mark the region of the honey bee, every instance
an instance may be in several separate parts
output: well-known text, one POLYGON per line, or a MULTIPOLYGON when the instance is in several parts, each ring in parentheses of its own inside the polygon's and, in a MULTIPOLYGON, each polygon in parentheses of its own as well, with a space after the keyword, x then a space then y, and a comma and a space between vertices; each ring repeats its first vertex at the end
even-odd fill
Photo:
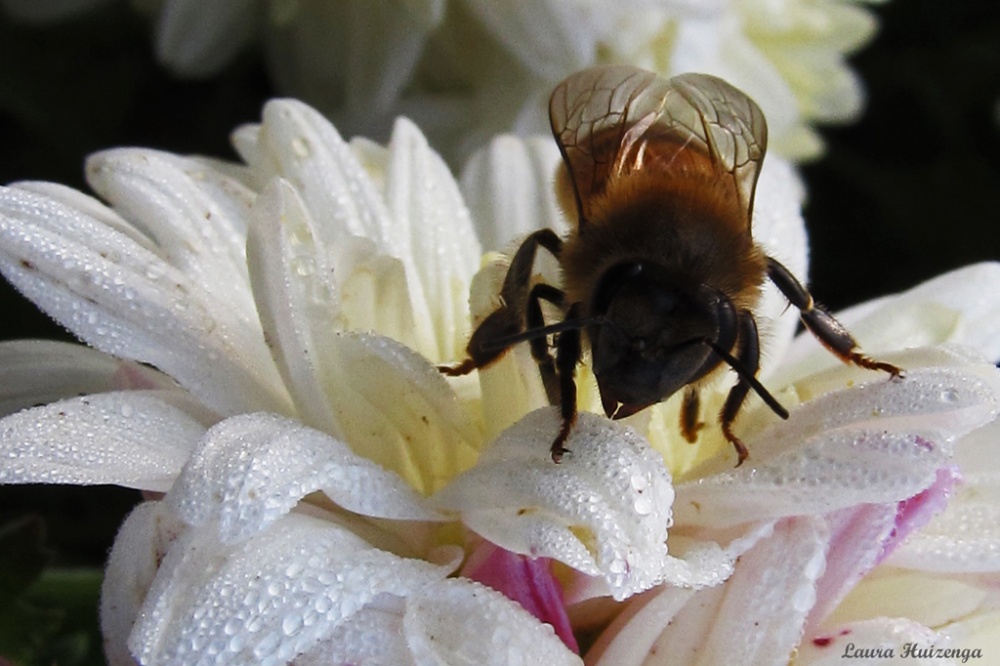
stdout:
POLYGON ((760 355, 758 329, 753 313, 765 279, 770 279, 799 312, 804 326, 842 361, 900 377, 899 367, 864 356, 849 331, 814 301, 807 289, 783 266, 754 243, 751 226, 755 189, 767 143, 766 119, 754 101, 721 79, 703 74, 686 74, 667 79, 631 66, 601 66, 574 73, 554 88, 549 105, 551 128, 564 160, 555 180, 560 204, 577 225, 565 240, 547 228, 530 234, 513 256, 500 292, 502 306, 484 319, 471 336, 464 362, 440 370, 454 376, 490 365, 516 343, 529 342, 550 402, 561 406, 561 428, 550 449, 553 460, 559 463, 577 415, 575 369, 587 346, 605 414, 614 420, 630 416, 684 389, 680 428, 687 441, 696 441, 699 427, 699 392, 715 374, 729 367, 738 375, 718 415, 723 434, 736 450, 739 466, 748 456, 747 448, 733 431, 733 424, 751 388, 783 419, 789 414, 756 378, 760 355), (557 257, 562 273, 562 287, 532 283, 533 267, 539 247, 557 257), (546 325, 540 302, 551 302, 563 314, 561 321, 546 325))

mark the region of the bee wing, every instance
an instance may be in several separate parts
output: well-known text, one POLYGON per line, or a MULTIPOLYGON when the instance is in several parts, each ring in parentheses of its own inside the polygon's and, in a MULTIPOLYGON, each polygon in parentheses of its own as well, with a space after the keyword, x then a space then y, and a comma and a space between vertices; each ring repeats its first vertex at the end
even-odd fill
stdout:
POLYGON ((582 225, 589 216, 589 201, 604 192, 608 181, 642 169, 657 169, 659 173, 683 175, 692 171, 706 172, 732 186, 733 199, 746 210, 749 223, 757 177, 766 149, 767 131, 764 116, 754 101, 721 79, 705 74, 686 74, 667 79, 632 66, 601 66, 574 73, 556 87, 550 100, 550 124, 568 169, 582 225))

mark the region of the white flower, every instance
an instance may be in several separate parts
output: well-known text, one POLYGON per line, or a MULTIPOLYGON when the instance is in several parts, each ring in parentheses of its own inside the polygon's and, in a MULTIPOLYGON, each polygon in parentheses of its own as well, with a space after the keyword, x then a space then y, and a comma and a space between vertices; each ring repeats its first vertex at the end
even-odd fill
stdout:
MULTIPOLYGON (((459 186, 413 124, 400 120, 387 147, 359 139, 347 144, 317 112, 295 101, 268 104, 262 122, 233 134, 245 166, 137 149, 110 150, 88 160, 87 179, 108 205, 56 184, 22 183, 0 190, 0 272, 45 310, 95 349, 35 341, 0 346, 4 375, 0 403, 10 410, 54 400, 0 420, 0 482, 112 483, 162 494, 136 508, 121 529, 109 562, 100 615, 112 664, 263 663, 578 663, 581 646, 589 663, 639 664, 656 653, 677 662, 716 662, 735 653, 759 663, 786 663, 803 638, 825 638, 829 614, 892 543, 892 530, 911 532, 913 497, 941 498, 949 486, 953 445, 965 447, 996 419, 1000 380, 993 364, 951 343, 965 343, 996 359, 1000 304, 987 285, 1000 270, 987 264, 848 315, 872 352, 907 369, 902 382, 839 365, 809 337, 790 342, 795 319, 772 288, 758 314, 768 342, 763 379, 793 412, 783 423, 753 401, 736 425, 752 451, 746 465, 733 470, 732 450, 714 426, 693 447, 677 436, 677 399, 618 422, 582 412, 562 465, 552 464, 547 447, 558 425, 528 351, 519 347, 476 377, 445 380, 433 365, 461 358, 471 323, 493 309, 504 262, 492 254, 479 270, 481 248, 464 198, 493 249, 521 230, 559 222, 547 186, 556 148, 547 142, 500 139, 469 162, 459 186), (517 231, 503 221, 518 215, 517 231)), ((799 184, 786 162, 767 161, 755 205, 755 237, 798 274, 805 270, 799 184)), ((952 564, 996 572, 993 560, 964 557, 960 531, 934 521, 896 551, 928 567, 921 536, 943 535, 952 564)), ((880 641, 901 626, 916 637, 950 630, 923 617, 885 622, 847 617, 880 641)), ((597 406, 595 391, 581 366, 580 405, 597 406)))
MULTIPOLYGON (((177 74, 198 78, 215 74, 243 47, 255 40, 262 44, 272 76, 282 92, 304 99, 329 114, 346 133, 385 136, 399 113, 416 119, 446 156, 466 156, 499 131, 544 132, 546 98, 556 83, 572 72, 594 64, 625 62, 668 75, 694 71, 718 75, 744 90, 760 104, 770 122, 772 150, 797 159, 821 153, 822 140, 811 128, 812 123, 850 120, 861 110, 861 83, 845 63, 845 57, 872 39, 877 21, 861 2, 836 0, 631 0, 609 3, 598 0, 553 0, 501 3, 484 0, 384 0, 350 3, 321 0, 244 0, 224 2, 193 0, 145 0, 133 3, 156 15, 156 48, 159 59, 177 74)), ((35 16, 45 7, 56 16, 73 11, 82 0, 37 0, 31 3, 7 0, 8 8, 16 14, 35 16)))

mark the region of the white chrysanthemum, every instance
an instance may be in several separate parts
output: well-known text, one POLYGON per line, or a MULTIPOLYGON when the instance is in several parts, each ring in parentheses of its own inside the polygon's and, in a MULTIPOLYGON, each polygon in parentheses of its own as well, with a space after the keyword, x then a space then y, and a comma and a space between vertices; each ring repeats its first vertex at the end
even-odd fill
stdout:
MULTIPOLYGON (((637 664, 664 654, 673 662, 716 663, 737 653, 756 663, 785 663, 803 639, 826 639, 835 620, 876 641, 993 627, 982 603, 979 624, 946 624, 924 616, 885 620, 850 613, 850 588, 892 550, 891 566, 915 572, 996 574, 1000 566, 965 539, 969 526, 979 525, 981 543, 990 544, 996 527, 975 522, 978 492, 962 495, 920 533, 911 517, 922 496, 941 500, 957 474, 989 492, 993 479, 966 468, 996 444, 980 428, 995 428, 1000 379, 991 362, 945 343, 964 343, 996 360, 1000 323, 996 265, 979 266, 847 315, 871 351, 907 369, 902 382, 838 364, 809 337, 790 342, 795 319, 771 288, 759 313, 767 340, 763 379, 793 411, 784 422, 753 400, 736 426, 752 452, 746 465, 733 469, 733 452, 716 427, 706 428, 695 447, 678 437, 676 399, 619 422, 582 412, 561 466, 549 460, 548 446, 559 424, 527 350, 519 348, 476 376, 445 380, 433 366, 460 358, 471 323, 494 309, 504 263, 493 254, 480 270, 481 237, 492 250, 537 225, 561 226, 548 186, 558 153, 550 142, 499 139, 468 163, 459 186, 413 124, 399 120, 387 147, 359 139, 347 144, 317 112, 295 101, 268 104, 263 121, 233 135, 244 166, 135 148, 107 151, 88 160, 87 178, 106 203, 54 184, 23 183, 0 189, 0 271, 26 295, 97 350, 36 340, 0 345, 0 404, 9 411, 53 400, 0 420, 0 483, 120 484, 165 494, 138 507, 123 525, 109 562, 101 611, 109 661, 117 664, 267 663, 578 663, 576 635, 600 636, 585 654, 588 663, 637 664)), ((804 273, 805 252, 798 183, 789 165, 769 158, 762 174, 755 209, 755 237, 794 271, 804 273)), ((580 405, 597 406, 595 390, 581 366, 580 405)), ((721 385, 706 409, 722 401, 721 385)))
MULTIPOLYGON (((667 75, 693 71, 719 75, 750 94, 763 108, 771 126, 772 149, 793 158, 816 156, 822 149, 821 139, 810 127, 816 121, 847 121, 859 112, 863 98, 860 84, 844 57, 867 42, 875 32, 876 18, 856 0, 710 0, 632 0, 610 3, 599 0, 552 0, 500 3, 489 0, 375 0, 351 4, 324 0, 244 0, 224 2, 193 0, 138 0, 134 3, 157 16, 156 53, 164 64, 183 76, 202 77, 214 74, 248 43, 260 40, 278 89, 306 100, 326 112, 348 133, 385 136, 398 113, 415 118, 445 155, 465 155, 499 131, 540 132, 545 130, 544 102, 556 83, 573 71, 601 63, 629 63, 667 75)), ((77 12, 82 0, 5 0, 9 10, 30 17, 77 12)))

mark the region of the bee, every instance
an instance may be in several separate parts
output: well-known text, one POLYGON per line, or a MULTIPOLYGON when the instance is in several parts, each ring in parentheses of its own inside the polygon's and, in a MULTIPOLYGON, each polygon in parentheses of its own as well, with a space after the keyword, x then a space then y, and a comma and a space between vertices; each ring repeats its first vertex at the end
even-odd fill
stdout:
POLYGON ((717 417, 723 434, 736 450, 739 466, 747 459, 748 449, 733 431, 733 423, 752 388, 776 414, 786 419, 789 413, 756 378, 761 353, 755 311, 764 281, 770 279, 799 312, 804 326, 843 362, 900 377, 901 368, 866 357, 849 331, 817 303, 792 273, 754 242, 752 228, 754 194, 767 144, 767 126, 760 108, 748 96, 719 78, 702 74, 685 74, 667 79, 631 66, 600 66, 574 73, 556 86, 549 104, 550 126, 564 161, 556 176, 557 196, 568 217, 576 219, 575 229, 564 239, 548 228, 531 233, 514 254, 500 292, 502 304, 472 332, 464 362, 440 369, 448 375, 462 375, 491 364, 517 343, 529 342, 550 403, 560 405, 561 427, 551 446, 552 459, 559 463, 577 416, 575 370, 587 347, 605 413, 612 419, 625 418, 684 390, 680 429, 686 440, 695 442, 699 427, 699 391, 727 366, 738 375, 717 417), (532 282, 533 267, 539 248, 556 256, 562 271, 562 287, 532 282), (546 325, 541 302, 554 304, 563 320, 546 325))

